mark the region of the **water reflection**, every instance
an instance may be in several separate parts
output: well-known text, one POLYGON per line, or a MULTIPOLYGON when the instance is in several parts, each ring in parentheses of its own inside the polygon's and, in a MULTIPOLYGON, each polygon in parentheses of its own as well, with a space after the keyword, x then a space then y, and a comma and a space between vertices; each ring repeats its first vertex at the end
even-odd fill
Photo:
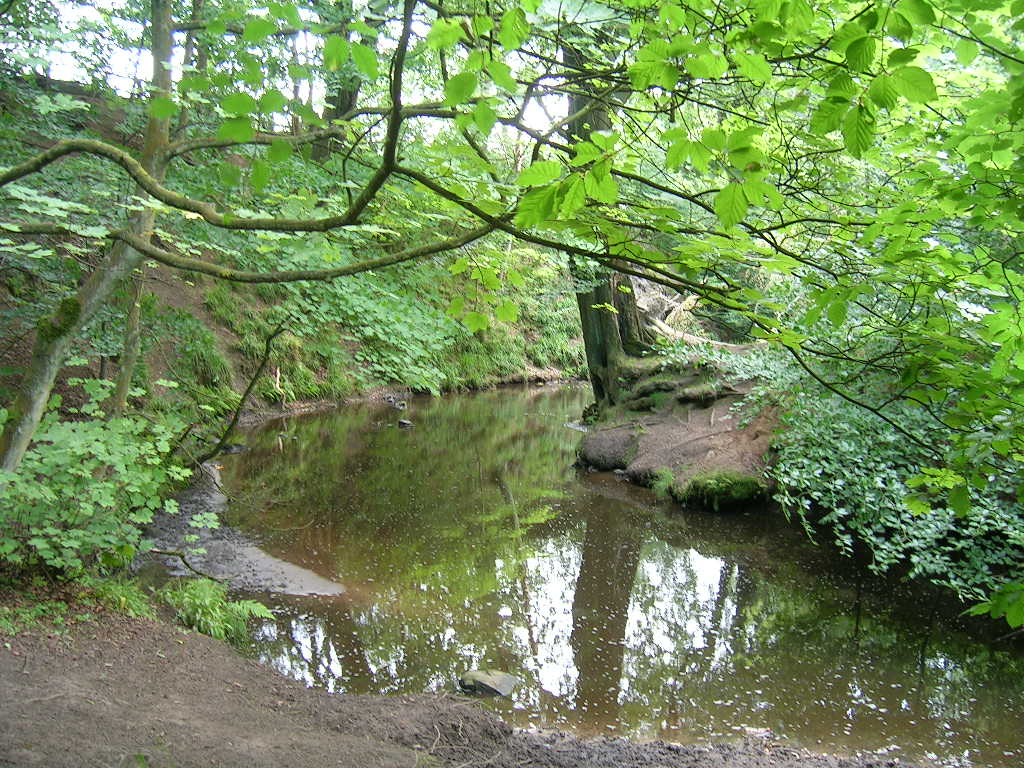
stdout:
POLYGON ((225 480, 237 496, 232 520, 259 535, 268 551, 345 584, 346 594, 328 599, 263 595, 278 615, 258 630, 254 652, 284 673, 330 691, 396 693, 451 690, 460 672, 473 667, 495 667, 516 673, 523 681, 512 698, 492 705, 515 724, 678 740, 727 738, 767 728, 795 743, 823 751, 883 750, 908 760, 934 757, 946 766, 1018 766, 1024 757, 1023 657, 978 644, 939 619, 919 595, 901 596, 893 585, 866 580, 853 569, 838 570, 829 553, 807 545, 800 534, 761 514, 725 518, 690 513, 668 519, 649 495, 609 475, 579 475, 570 468, 578 435, 562 426, 579 412, 585 392, 543 389, 410 402, 413 431, 397 430, 394 411, 356 407, 275 426, 251 437, 252 452, 226 460, 225 480))

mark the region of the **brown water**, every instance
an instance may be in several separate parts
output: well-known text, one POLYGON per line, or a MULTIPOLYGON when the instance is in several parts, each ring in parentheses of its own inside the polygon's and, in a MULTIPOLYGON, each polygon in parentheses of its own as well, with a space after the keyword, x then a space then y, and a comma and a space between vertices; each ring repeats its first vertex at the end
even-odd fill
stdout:
POLYGON ((563 426, 577 417, 588 397, 585 389, 547 387, 411 400, 405 412, 364 405, 269 425, 246 436, 250 452, 223 458, 225 483, 233 495, 231 522, 253 534, 270 553, 345 585, 342 597, 259 595, 278 615, 254 634, 254 654, 287 675, 334 692, 408 693, 452 690, 461 671, 484 666, 510 671, 522 680, 512 698, 491 703, 514 725, 680 741, 723 740, 767 728, 790 743, 819 751, 868 751, 947 766, 1020 767, 1024 762, 1024 653, 1003 643, 982 643, 945 617, 956 614, 928 593, 867 577, 775 516, 758 511, 727 517, 676 511, 613 475, 581 473, 571 467, 579 433, 563 426), (396 427, 399 416, 415 422, 411 430, 396 427))

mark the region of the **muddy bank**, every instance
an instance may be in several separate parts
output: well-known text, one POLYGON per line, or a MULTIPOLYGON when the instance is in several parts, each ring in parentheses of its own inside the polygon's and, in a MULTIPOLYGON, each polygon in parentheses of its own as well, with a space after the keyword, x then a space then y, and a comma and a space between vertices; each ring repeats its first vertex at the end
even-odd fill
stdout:
POLYGON ((690 371, 680 375, 663 374, 642 378, 620 404, 607 412, 599 423, 591 425, 579 448, 580 463, 601 471, 617 471, 638 485, 659 487, 682 503, 718 509, 765 500, 769 488, 763 473, 773 431, 778 424, 772 411, 764 411, 752 418, 743 409, 743 400, 752 387, 750 382, 728 387, 716 382, 708 372, 690 371))
POLYGON ((683 746, 659 742, 638 744, 615 739, 580 740, 563 734, 517 732, 479 708, 473 701, 455 695, 386 697, 335 695, 302 686, 242 657, 224 643, 159 622, 104 616, 100 622, 75 624, 62 635, 39 631, 0 642, 0 764, 23 766, 275 766, 364 768, 368 766, 459 766, 463 768, 582 768, 643 767, 656 768, 861 768, 895 766, 897 762, 870 756, 844 758, 792 749, 765 737, 731 745, 683 746))
POLYGON ((157 562, 173 576, 196 576, 197 572, 225 582, 234 589, 253 591, 267 591, 295 595, 314 595, 335 596, 345 594, 345 585, 326 579, 314 572, 268 554, 243 533, 229 526, 216 528, 196 527, 190 523, 196 514, 220 520, 229 500, 221 485, 218 464, 209 462, 196 472, 192 484, 176 496, 181 510, 176 515, 159 514, 147 531, 147 537, 153 542, 155 550, 184 553, 185 557, 156 553, 140 556, 135 565, 137 570, 157 562))

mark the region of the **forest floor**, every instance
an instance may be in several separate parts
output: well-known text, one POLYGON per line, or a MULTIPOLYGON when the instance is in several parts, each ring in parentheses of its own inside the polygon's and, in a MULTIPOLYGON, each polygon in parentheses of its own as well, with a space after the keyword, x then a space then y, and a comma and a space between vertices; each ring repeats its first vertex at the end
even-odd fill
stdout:
POLYGON ((420 768, 584 768, 864 768, 896 765, 876 757, 844 757, 814 754, 760 738, 730 745, 675 745, 662 742, 634 743, 619 739, 581 740, 564 734, 516 731, 465 698, 453 695, 383 697, 331 694, 306 687, 240 655, 228 645, 164 622, 103 614, 97 619, 70 624, 59 631, 38 629, 0 640, 0 766, 268 766, 365 768, 373 766, 420 768))

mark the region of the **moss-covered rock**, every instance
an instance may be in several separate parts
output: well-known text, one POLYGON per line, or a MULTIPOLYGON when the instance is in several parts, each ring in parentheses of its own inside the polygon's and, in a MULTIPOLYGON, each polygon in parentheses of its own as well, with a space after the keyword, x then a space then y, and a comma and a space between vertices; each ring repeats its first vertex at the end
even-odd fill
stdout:
POLYGON ((761 478, 745 473, 726 470, 719 470, 696 475, 680 485, 674 485, 671 489, 672 496, 682 504, 700 506, 718 512, 734 511, 765 502, 767 495, 767 486, 761 478))

